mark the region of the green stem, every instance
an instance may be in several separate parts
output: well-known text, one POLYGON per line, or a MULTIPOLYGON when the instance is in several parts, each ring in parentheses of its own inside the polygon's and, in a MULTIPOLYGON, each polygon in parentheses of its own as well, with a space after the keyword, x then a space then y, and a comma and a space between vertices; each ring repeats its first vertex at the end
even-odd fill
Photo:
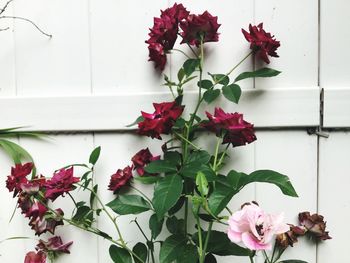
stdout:
POLYGON ((225 75, 228 76, 243 63, 249 56, 253 54, 253 51, 252 51, 249 53, 236 65, 225 75))
POLYGON ((74 204, 76 208, 78 208, 77 204, 75 200, 72 195, 68 192, 69 193, 67 193, 69 197, 70 197, 74 204))
POLYGON ((212 230, 213 223, 212 220, 209 224, 206 237, 205 240, 204 246, 203 249, 204 258, 205 258, 206 250, 209 242, 211 230, 212 230))
POLYGON ((216 171, 217 165, 217 161, 219 149, 220 143, 221 145, 221 139, 222 141, 221 137, 218 137, 217 140, 215 151, 214 157, 213 170, 216 171))
POLYGON ((201 150, 201 148, 197 146, 190 141, 186 138, 180 134, 174 131, 173 132, 174 134, 183 140, 188 144, 195 148, 197 150, 201 150))
POLYGON ((179 49, 174 49, 174 48, 171 50, 176 51, 181 53, 189 59, 192 57, 189 56, 183 51, 179 49))
POLYGON ((188 213, 188 200, 186 197, 185 202, 185 206, 184 210, 185 208, 184 215, 184 224, 185 222, 184 229, 185 227, 184 231, 186 235, 187 233, 187 229, 188 213))
POLYGON ((140 194, 146 199, 147 199, 147 200, 152 206, 152 200, 148 197, 141 191, 135 187, 131 185, 130 184, 130 188, 131 188, 136 191, 140 194))
POLYGON ((227 145, 224 152, 222 154, 220 158, 218 163, 216 164, 216 168, 217 168, 222 164, 222 160, 223 161, 228 149, 230 144, 227 144, 227 145))
POLYGON ((146 235, 137 221, 136 217, 135 220, 132 222, 136 222, 135 223, 144 237, 148 243, 149 241, 149 240, 146 235))
POLYGON ((271 261, 270 261, 268 256, 266 252, 266 251, 263 250, 263 254, 265 258, 265 261, 266 259, 267 263, 271 263, 271 261))
POLYGON ((200 224, 200 220, 198 216, 197 217, 197 223, 198 231, 199 247, 199 263, 204 263, 205 256, 203 254, 203 248, 202 233, 200 224))
POLYGON ((254 258, 251 256, 249 256, 250 262, 253 263, 254 263, 254 258))

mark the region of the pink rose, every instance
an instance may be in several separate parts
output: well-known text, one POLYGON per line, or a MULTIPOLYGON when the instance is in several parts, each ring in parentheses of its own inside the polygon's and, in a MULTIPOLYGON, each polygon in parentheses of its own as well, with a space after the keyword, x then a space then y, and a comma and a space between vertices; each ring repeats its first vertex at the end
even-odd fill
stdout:
POLYGON ((229 222, 228 236, 231 241, 235 243, 243 242, 246 247, 252 250, 270 250, 272 247, 272 243, 274 240, 274 236, 289 231, 289 226, 283 222, 284 217, 283 214, 275 215, 271 215, 264 212, 258 205, 254 204, 249 204, 244 206, 241 210, 236 212, 230 217, 229 222))

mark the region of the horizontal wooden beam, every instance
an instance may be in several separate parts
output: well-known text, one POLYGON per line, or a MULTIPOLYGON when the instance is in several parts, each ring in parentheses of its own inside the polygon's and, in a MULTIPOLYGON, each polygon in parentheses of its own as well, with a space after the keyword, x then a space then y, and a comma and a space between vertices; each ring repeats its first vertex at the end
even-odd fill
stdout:
POLYGON ((350 128, 350 87, 346 88, 328 88, 324 89, 324 122, 323 124, 325 128, 350 128))
MULTIPOLYGON (((173 100, 170 93, 143 93, 134 95, 91 96, 61 97, 0 97, 0 119, 2 127, 29 126, 26 130, 37 131, 106 131, 129 130, 126 125, 133 122, 140 114, 141 110, 148 112, 153 112, 152 102, 160 102, 173 100)), ((248 121, 254 123, 256 127, 310 127, 319 125, 319 87, 309 88, 263 89, 244 90, 239 105, 227 101, 223 96, 216 102, 209 105, 205 105, 198 112, 204 116, 204 110, 213 111, 214 105, 218 105, 228 112, 238 111, 244 113, 244 118, 248 121)), ((193 110, 198 96, 196 92, 189 92, 185 94, 184 101, 186 105, 186 112, 193 110)))

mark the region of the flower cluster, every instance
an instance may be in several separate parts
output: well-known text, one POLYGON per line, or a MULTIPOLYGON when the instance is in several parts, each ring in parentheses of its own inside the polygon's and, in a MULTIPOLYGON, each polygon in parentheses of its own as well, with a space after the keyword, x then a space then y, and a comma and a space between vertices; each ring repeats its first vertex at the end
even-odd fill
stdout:
POLYGON ((213 16, 207 11, 200 15, 190 14, 182 4, 175 3, 173 6, 161 12, 161 17, 154 17, 154 24, 152 28, 150 28, 149 39, 145 42, 148 44, 149 54, 149 60, 155 62, 155 67, 163 70, 167 61, 166 54, 169 51, 173 48, 179 34, 182 38, 181 44, 186 44, 199 46, 200 42, 213 42, 218 41, 218 29, 220 26, 217 22, 217 17, 213 16))
POLYGON ((153 156, 151 152, 150 152, 148 148, 139 151, 131 158, 132 164, 131 166, 127 166, 123 169, 118 169, 116 173, 115 173, 111 176, 110 181, 108 188, 108 190, 112 191, 116 193, 124 186, 128 184, 129 182, 133 177, 133 169, 134 171, 135 169, 139 176, 149 175, 151 176, 155 176, 158 174, 149 174, 145 172, 144 167, 151 162, 160 159, 160 156, 153 156))
MULTIPOLYGON (((26 177, 33 172, 34 163, 26 163, 24 164, 17 164, 11 168, 11 174, 7 177, 6 184, 7 187, 10 192, 14 192, 14 197, 18 198, 17 203, 23 215, 29 219, 29 226, 34 230, 35 234, 39 236, 47 232, 54 234, 56 227, 63 224, 63 210, 59 208, 54 210, 48 207, 48 201, 50 200, 54 201, 57 197, 74 189, 74 183, 79 182, 79 178, 73 176, 73 168, 62 169, 55 173, 51 179, 48 179, 43 176, 32 176, 31 180, 26 177)), ((46 262, 46 254, 48 254, 48 249, 40 248, 37 253, 35 252, 29 252, 26 257, 25 262, 46 262)), ((60 243, 60 237, 55 237, 49 240, 48 247, 57 247, 60 243)), ((65 248, 67 250, 71 243, 65 248)), ((41 244, 44 244, 42 240, 41 244)))

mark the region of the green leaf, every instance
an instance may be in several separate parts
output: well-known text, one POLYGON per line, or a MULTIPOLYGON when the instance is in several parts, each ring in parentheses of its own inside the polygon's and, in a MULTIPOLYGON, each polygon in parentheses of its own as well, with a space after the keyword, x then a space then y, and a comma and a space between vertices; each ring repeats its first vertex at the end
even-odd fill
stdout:
POLYGON ((186 76, 190 76, 196 69, 199 65, 200 64, 200 60, 198 59, 189 59, 185 61, 183 65, 183 68, 186 76))
POLYGON ((110 256, 114 263, 132 263, 132 258, 130 254, 126 249, 118 247, 114 245, 111 245, 109 249, 109 252, 110 256))
POLYGON ((173 175, 169 175, 156 183, 152 203, 159 220, 163 218, 165 213, 173 206, 174 206, 181 195, 183 186, 181 177, 175 174, 173 175))
POLYGON ((185 249, 186 245, 187 239, 185 236, 179 235, 172 235, 167 238, 163 243, 160 250, 160 263, 171 263, 182 255, 185 249))
POLYGON ((263 68, 255 71, 249 72, 245 72, 240 74, 235 80, 235 82, 245 79, 249 78, 260 77, 271 77, 279 75, 282 72, 269 68, 263 68))
POLYGON ((230 84, 232 85, 224 86, 222 89, 223 95, 229 100, 237 104, 238 103, 241 96, 241 91, 242 93, 240 86, 236 84, 230 84))
POLYGON ((205 258, 205 259, 204 263, 217 263, 217 261, 214 255, 210 253, 208 253, 205 258))
POLYGON ((91 208, 87 206, 79 206, 75 214, 72 218, 73 221, 78 224, 81 225, 91 226, 93 219, 93 210, 91 210, 91 208))
POLYGON ((89 163, 93 165, 95 165, 99 158, 101 150, 101 146, 100 146, 96 148, 95 148, 90 155, 89 159, 89 163))
POLYGON ((208 203, 210 211, 216 216, 225 208, 232 198, 234 196, 235 192, 232 187, 228 184, 227 179, 226 177, 222 176, 218 176, 218 179, 215 184, 215 188, 213 192, 211 194, 208 199, 208 203))
POLYGON ((137 214, 150 210, 151 208, 150 204, 142 197, 137 195, 119 195, 116 199, 108 203, 107 206, 111 208, 114 212, 120 215, 135 214, 137 214))
POLYGON ((275 171, 269 170, 257 170, 248 175, 243 173, 239 173, 232 171, 227 175, 231 183, 235 181, 235 186, 239 192, 242 188, 246 185, 253 182, 260 182, 273 184, 280 188, 283 194, 294 197, 298 197, 296 192, 288 177, 275 171))
POLYGON ((218 89, 210 89, 206 91, 205 91, 203 95, 203 99, 209 104, 215 100, 220 94, 220 90, 218 89))
POLYGON ((127 127, 131 127, 139 123, 140 122, 144 121, 144 117, 143 116, 139 116, 134 122, 128 125, 125 126, 127 127))
POLYGON ((209 72, 209 74, 212 78, 214 82, 214 83, 218 83, 225 86, 229 84, 229 80, 230 81, 228 76, 224 74, 210 74, 209 72))
POLYGON ((208 194, 209 190, 208 186, 208 182, 204 173, 200 172, 198 172, 196 178, 196 185, 198 190, 202 197, 206 197, 208 194))
POLYGON ((167 162, 171 163, 172 164, 176 167, 181 161, 181 154, 179 152, 175 151, 169 151, 164 154, 164 161, 167 162))
POLYGON ((24 148, 17 144, 5 139, 0 139, 0 147, 2 147, 5 152, 11 157, 16 164, 21 163, 22 160, 28 160, 32 162, 33 162, 33 158, 31 156, 24 148))
POLYGON ((187 199, 183 196, 181 196, 176 203, 170 210, 169 208, 168 214, 171 215, 175 214, 176 213, 181 209, 185 202, 185 199, 187 199))
POLYGON ((182 86, 183 85, 188 82, 195 78, 197 78, 197 76, 192 76, 187 78, 182 82, 182 86))
POLYGON ((301 260, 284 260, 282 261, 277 262, 279 263, 308 263, 308 262, 301 260))
POLYGON ((91 193, 90 194, 90 207, 92 208, 94 206, 94 202, 97 194, 98 189, 98 185, 96 184, 93 188, 91 193))
POLYGON ((160 220, 159 221, 156 214, 154 214, 150 217, 149 222, 149 227, 151 231, 152 239, 156 239, 161 232, 164 221, 164 218, 163 218, 160 220))
POLYGON ((182 263, 192 263, 197 262, 199 257, 198 255, 197 248, 195 245, 191 244, 187 244, 183 252, 180 256, 180 257, 177 262, 182 263))
POLYGON ((206 151, 203 150, 199 151, 194 151, 190 154, 188 158, 187 163, 193 163, 195 162, 203 164, 207 164, 210 160, 210 154, 206 151))
POLYGON ((214 171, 207 165, 203 164, 199 162, 192 162, 187 164, 181 169, 180 174, 184 176, 185 177, 191 178, 194 180, 195 180, 198 172, 201 172, 205 174, 208 182, 212 182, 216 180, 218 178, 217 177, 214 171))
POLYGON ((205 89, 207 89, 207 90, 212 88, 213 86, 213 85, 212 81, 208 80, 202 80, 197 83, 198 87, 205 89))
POLYGON ((133 254, 134 262, 137 263, 145 263, 147 259, 148 251, 147 246, 144 244, 140 242, 134 246, 132 250, 141 260, 137 259, 133 254))
MULTIPOLYGON (((207 249, 208 252, 221 256, 231 256, 229 255, 238 256, 248 256, 252 254, 253 253, 249 250, 245 248, 241 247, 236 244, 231 242, 228 237, 226 233, 214 230, 213 229, 210 233, 207 249)), ((195 243, 198 244, 198 233, 194 233, 192 237, 195 243)), ((202 231, 203 240, 205 240, 207 233, 206 231, 202 231)))
POLYGON ((177 75, 179 82, 181 82, 185 75, 185 73, 184 68, 180 68, 180 70, 179 70, 177 75))
POLYGON ((157 182, 160 178, 161 177, 155 176, 149 176, 143 175, 145 176, 138 176, 134 177, 134 179, 144 184, 153 184, 157 182))
POLYGON ((150 163, 144 168, 147 173, 163 173, 172 172, 176 172, 177 170, 176 163, 174 166, 174 163, 166 160, 155 160, 150 163))
POLYGON ((171 234, 185 234, 185 224, 184 219, 178 219, 174 216, 170 217, 169 217, 166 222, 166 226, 168 230, 171 234))

